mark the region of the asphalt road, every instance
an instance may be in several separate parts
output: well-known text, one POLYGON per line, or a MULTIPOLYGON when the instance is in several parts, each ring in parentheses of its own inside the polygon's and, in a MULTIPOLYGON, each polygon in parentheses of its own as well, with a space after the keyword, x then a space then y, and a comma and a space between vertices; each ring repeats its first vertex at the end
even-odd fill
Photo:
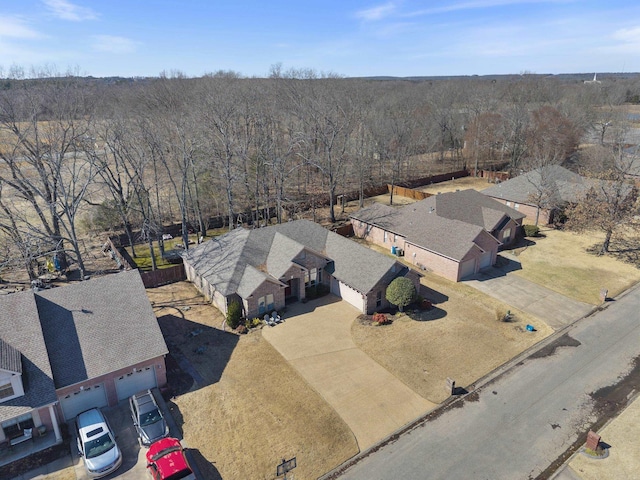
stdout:
POLYGON ((582 443, 588 430, 624 406, 627 397, 615 399, 615 391, 619 396, 624 384, 628 391, 638 386, 638 369, 634 360, 640 353, 640 289, 636 288, 623 297, 609 304, 608 308, 578 322, 557 340, 456 404, 457 408, 451 408, 380 447, 346 470, 339 478, 344 480, 433 479, 524 479, 547 478, 551 475, 549 467, 568 451, 582 443), (619 383, 619 389, 610 387, 619 383))

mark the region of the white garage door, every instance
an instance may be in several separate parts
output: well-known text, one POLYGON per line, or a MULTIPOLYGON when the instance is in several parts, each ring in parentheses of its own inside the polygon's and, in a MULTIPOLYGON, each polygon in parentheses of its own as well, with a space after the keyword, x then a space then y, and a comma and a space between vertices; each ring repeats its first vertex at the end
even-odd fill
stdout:
POLYGON ((153 366, 148 366, 128 373, 117 378, 116 378, 115 382, 118 400, 122 400, 127 398, 140 391, 156 387, 157 383, 155 373, 153 366))
POLYGON ((351 288, 342 282, 334 278, 332 281, 332 293, 336 294, 349 303, 355 307, 360 311, 364 311, 364 301, 363 297, 361 293, 351 288))
POLYGON ((489 267, 491 266, 491 262, 492 256, 491 252, 485 252, 480 258, 480 269, 484 269, 489 267))
POLYGON ((471 259, 461 263, 460 268, 460 279, 465 278, 475 273, 475 259, 471 259))
POLYGON ((107 406, 107 398, 104 386, 104 384, 96 384, 98 385, 89 386, 68 395, 60 399, 60 404, 62 408, 65 420, 71 420, 79 413, 92 408, 98 408, 107 406))

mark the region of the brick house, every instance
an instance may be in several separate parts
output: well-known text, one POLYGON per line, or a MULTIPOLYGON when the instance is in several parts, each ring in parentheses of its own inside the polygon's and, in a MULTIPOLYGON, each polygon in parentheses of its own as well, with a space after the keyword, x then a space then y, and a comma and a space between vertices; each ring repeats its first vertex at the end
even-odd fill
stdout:
POLYGON ((528 220, 542 224, 548 224, 552 223, 557 212, 569 204, 578 202, 583 198, 590 188, 595 185, 594 180, 579 175, 558 165, 549 165, 528 172, 495 185, 482 191, 482 193, 525 215, 528 220))
POLYGON ((354 232, 359 237, 402 254, 407 261, 421 268, 430 270, 453 281, 458 281, 494 264, 500 247, 512 243, 515 239, 524 215, 472 189, 435 195, 418 202, 398 208, 379 204, 374 204, 351 215, 354 232))
POLYGON ((299 220, 282 224, 250 230, 240 228, 206 242, 182 254, 187 277, 205 297, 226 315, 229 303, 234 300, 240 302, 245 318, 261 317, 265 314, 283 308, 287 302, 305 299, 307 289, 321 285, 365 313, 370 313, 388 306, 385 293, 387 285, 397 276, 408 276, 418 288, 420 278, 394 259, 371 250, 307 220, 299 220))
POLYGON ((167 384, 164 358, 168 351, 137 269, 52 289, 19 292, 0 296, 0 368, 0 443, 17 439, 30 429, 42 434, 35 439, 41 449, 61 441, 60 423, 89 408, 111 406, 141 390, 167 384))

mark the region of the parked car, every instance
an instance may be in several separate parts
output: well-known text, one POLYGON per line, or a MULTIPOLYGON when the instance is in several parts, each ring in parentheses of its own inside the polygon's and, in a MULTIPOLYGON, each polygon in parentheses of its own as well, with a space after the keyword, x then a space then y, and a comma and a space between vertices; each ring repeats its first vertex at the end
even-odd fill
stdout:
POLYGON ((147 446, 156 441, 169 435, 169 428, 159 409, 151 390, 146 390, 131 396, 129 400, 131 415, 141 444, 147 446))
POLYGON ((147 468, 153 480, 177 480, 181 479, 188 480, 195 480, 196 478, 185 456, 184 451, 179 440, 172 438, 165 438, 158 441, 154 442, 146 453, 147 463, 147 468))
POLYGON ((77 444, 79 453, 84 459, 85 466, 89 477, 94 478, 99 478, 107 475, 118 469, 122 463, 122 454, 116 443, 110 428, 105 418, 99 409, 94 408, 81 413, 76 417, 77 439, 77 444))

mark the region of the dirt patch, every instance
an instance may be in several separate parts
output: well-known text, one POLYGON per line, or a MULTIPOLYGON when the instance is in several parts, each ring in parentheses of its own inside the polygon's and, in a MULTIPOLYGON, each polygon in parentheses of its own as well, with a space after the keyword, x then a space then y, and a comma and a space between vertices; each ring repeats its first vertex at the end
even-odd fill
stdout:
POLYGON ((352 433, 339 417, 262 336, 259 330, 241 336, 225 331, 223 315, 204 300, 190 282, 180 282, 147 290, 170 351, 167 361, 168 379, 175 396, 169 402, 185 438, 206 478, 243 479, 274 479, 276 466, 283 457, 297 456, 298 468, 293 472, 297 478, 316 478, 357 453, 358 449, 352 433))

